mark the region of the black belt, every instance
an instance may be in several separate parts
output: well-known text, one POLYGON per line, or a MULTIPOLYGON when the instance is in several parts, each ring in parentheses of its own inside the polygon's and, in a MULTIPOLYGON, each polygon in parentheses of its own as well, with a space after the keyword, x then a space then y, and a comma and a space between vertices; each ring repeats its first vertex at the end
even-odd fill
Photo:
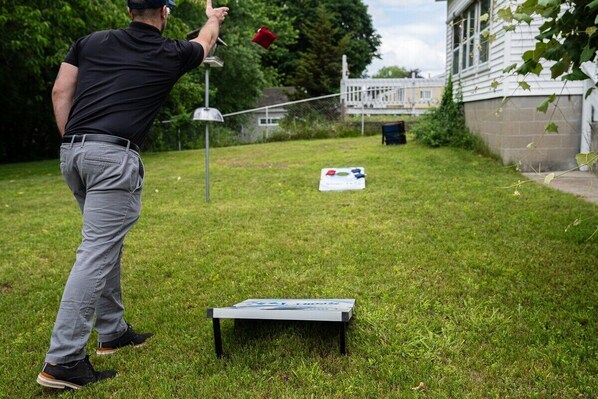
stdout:
POLYGON ((140 151, 138 146, 134 143, 129 140, 125 139, 121 137, 104 134, 82 134, 80 135, 74 135, 64 136, 62 139, 62 143, 68 143, 91 142, 100 142, 109 143, 132 149, 133 150, 139 153, 140 151))

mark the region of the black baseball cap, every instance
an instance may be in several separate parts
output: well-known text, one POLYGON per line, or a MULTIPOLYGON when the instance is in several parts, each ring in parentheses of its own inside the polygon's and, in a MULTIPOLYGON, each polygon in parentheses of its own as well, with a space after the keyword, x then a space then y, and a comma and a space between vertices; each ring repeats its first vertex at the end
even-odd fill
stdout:
POLYGON ((176 3, 172 0, 128 0, 128 7, 131 9, 142 9, 155 8, 159 8, 165 5, 169 7, 176 7, 176 3))

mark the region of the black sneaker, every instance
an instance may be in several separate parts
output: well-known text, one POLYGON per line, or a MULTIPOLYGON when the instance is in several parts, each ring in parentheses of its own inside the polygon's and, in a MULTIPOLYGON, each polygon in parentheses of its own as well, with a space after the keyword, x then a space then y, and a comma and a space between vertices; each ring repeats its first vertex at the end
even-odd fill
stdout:
POLYGON ((59 389, 69 388, 78 390, 85 385, 105 379, 112 378, 117 375, 115 371, 111 370, 107 371, 96 372, 89 361, 89 357, 87 355, 84 359, 68 363, 53 365, 49 363, 45 363, 37 378, 37 382, 44 387, 59 389))
POLYGON ((96 352, 99 355, 106 355, 114 353, 118 349, 125 346, 131 345, 135 347, 143 345, 146 341, 148 339, 153 336, 153 333, 145 333, 141 334, 137 333, 133 330, 132 326, 127 323, 127 331, 120 337, 114 340, 106 342, 99 342, 96 352))

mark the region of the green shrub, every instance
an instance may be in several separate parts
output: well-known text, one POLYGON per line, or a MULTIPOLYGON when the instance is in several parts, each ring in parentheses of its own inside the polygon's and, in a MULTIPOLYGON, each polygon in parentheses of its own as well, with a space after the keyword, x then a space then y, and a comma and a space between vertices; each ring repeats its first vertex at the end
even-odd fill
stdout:
MULTIPOLYGON (((200 149, 205 147, 205 123, 194 121, 189 118, 180 118, 177 120, 166 123, 155 123, 152 127, 151 131, 143 145, 143 151, 152 152, 159 152, 180 150, 200 149)), ((210 125, 210 147, 221 147, 234 146, 239 144, 239 140, 238 135, 234 129, 230 127, 220 124, 214 123, 210 125)))
POLYGON ((449 146, 469 149, 473 149, 481 144, 480 139, 471 134, 465 123, 465 119, 462 100, 460 93, 454 100, 454 95, 452 77, 449 76, 441 102, 440 106, 430 111, 421 117, 420 121, 416 123, 413 130, 417 140, 431 147, 449 146))

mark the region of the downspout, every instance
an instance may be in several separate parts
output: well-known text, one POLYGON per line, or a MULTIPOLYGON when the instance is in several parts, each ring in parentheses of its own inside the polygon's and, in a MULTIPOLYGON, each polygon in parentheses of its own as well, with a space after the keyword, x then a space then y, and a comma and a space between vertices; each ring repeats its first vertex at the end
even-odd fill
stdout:
MULTIPOLYGON (((581 134, 580 153, 590 153, 590 147, 592 132, 591 124, 593 120, 593 110, 594 106, 598 106, 598 95, 594 92, 586 98, 586 94, 589 89, 595 86, 598 80, 598 68, 595 62, 587 62, 581 65, 581 70, 591 78, 584 81, 584 87, 582 95, 583 96, 582 101, 583 104, 582 109, 581 134)), ((580 168, 581 171, 588 171, 587 165, 580 168)))

